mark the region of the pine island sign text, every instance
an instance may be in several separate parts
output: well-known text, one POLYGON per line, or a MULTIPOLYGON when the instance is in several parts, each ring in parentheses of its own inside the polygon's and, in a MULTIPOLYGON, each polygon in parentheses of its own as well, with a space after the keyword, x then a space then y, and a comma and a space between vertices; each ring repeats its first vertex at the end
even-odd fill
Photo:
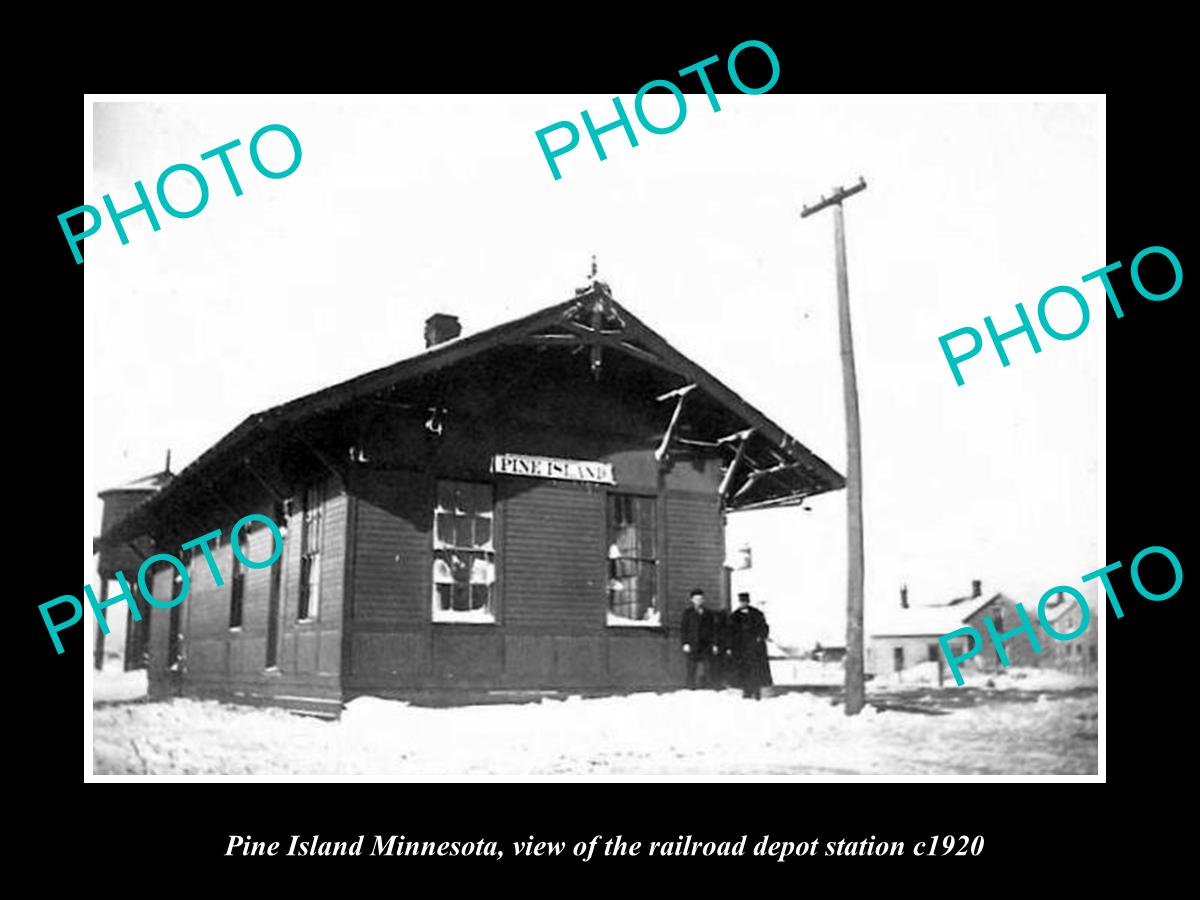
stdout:
POLYGON ((491 469, 494 474, 610 484, 616 484, 613 473, 613 464, 604 462, 576 460, 514 454, 508 453, 494 456, 491 469))

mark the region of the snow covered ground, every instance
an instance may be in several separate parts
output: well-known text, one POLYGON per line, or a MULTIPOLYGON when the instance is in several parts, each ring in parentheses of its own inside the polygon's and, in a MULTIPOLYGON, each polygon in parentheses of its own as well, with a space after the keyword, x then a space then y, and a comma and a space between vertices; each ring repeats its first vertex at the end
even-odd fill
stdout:
MULTIPOLYGON (((354 774, 388 777, 784 775, 920 774, 1096 774, 1097 697, 1087 691, 975 691, 970 704, 936 706, 942 688, 919 688, 939 714, 867 707, 861 716, 847 718, 831 693, 791 692, 748 703, 736 692, 687 691, 508 705, 425 708, 371 698, 350 701, 339 723, 302 717, 279 710, 242 707, 190 700, 106 705, 94 709, 95 774, 354 774)), ((872 692, 871 701, 886 706, 888 697, 872 692)), ((906 688, 895 696, 901 701, 918 689, 906 688)))
POLYGON ((773 682, 778 685, 839 685, 844 683, 845 671, 841 662, 833 663, 824 663, 809 659, 771 659, 770 664, 773 682))
MULTIPOLYGON (((983 690, 1058 691, 1097 687, 1096 674, 1078 674, 1051 668, 1026 668, 1013 666, 1001 669, 994 673, 968 669, 963 672, 964 687, 983 690)), ((867 686, 870 692, 889 691, 908 686, 938 686, 938 662, 930 661, 872 679, 867 686)), ((943 667, 943 688, 957 690, 953 675, 943 667)))
POLYGON ((976 680, 982 680, 982 684, 978 686, 991 690, 1047 691, 1068 690, 1079 687, 1096 687, 1097 683, 1096 675, 1077 674, 1050 668, 1037 669, 1012 667, 982 678, 976 675, 976 680))
POLYGON ((93 703, 100 703, 129 701, 146 697, 148 689, 147 673, 145 669, 128 671, 108 669, 93 673, 93 703))

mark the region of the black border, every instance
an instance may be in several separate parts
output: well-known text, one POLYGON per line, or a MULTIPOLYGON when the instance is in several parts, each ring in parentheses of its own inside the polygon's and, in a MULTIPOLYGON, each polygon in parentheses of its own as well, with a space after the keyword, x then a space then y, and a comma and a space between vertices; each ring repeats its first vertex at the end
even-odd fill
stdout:
MULTIPOLYGON (((77 358, 64 333, 65 312, 82 298, 83 271, 67 253, 55 216, 84 202, 78 183, 82 94, 70 87, 41 95, 23 114, 39 128, 33 176, 22 180, 20 227, 33 226, 34 271, 48 280, 19 278, 22 289, 10 299, 21 337, 10 353, 22 368, 13 413, 16 458, 33 462, 17 479, 29 493, 16 526, 22 573, 23 679, 34 690, 14 705, 34 715, 17 744, 20 770, 42 786, 30 826, 61 840, 80 817, 125 852, 177 872, 173 883, 229 882, 237 872, 301 878, 354 889, 363 860, 243 860, 221 857, 230 832, 276 837, 316 833, 335 839, 377 833, 459 840, 477 833, 509 841, 531 834, 569 841, 618 833, 647 840, 684 834, 717 838, 768 832, 778 837, 919 839, 930 834, 985 834, 985 873, 1021 881, 1013 867, 1032 854, 1065 852, 1063 867, 1072 868, 1119 823, 1092 786, 955 784, 757 785, 346 785, 221 785, 202 796, 178 784, 135 796, 126 784, 80 800, 79 683, 82 629, 68 633, 66 654, 55 656, 35 606, 44 599, 77 590, 76 447, 65 435, 68 372, 77 358)), ((1187 188, 1184 141, 1175 136, 1181 105, 1169 88, 1108 94, 1108 256, 1126 265, 1114 278, 1127 315, 1119 321, 1108 310, 1107 559, 1126 563, 1113 579, 1126 613, 1122 620, 1107 612, 1107 780, 1147 793, 1147 781, 1172 778, 1185 748, 1170 738, 1186 720, 1186 648, 1163 638, 1189 635, 1186 589, 1161 604, 1139 599, 1128 581, 1128 563, 1145 545, 1167 545, 1189 569, 1183 522, 1188 452, 1186 287, 1168 302, 1143 302, 1128 283, 1128 263, 1143 246, 1166 245, 1188 269, 1182 226, 1187 188)), ((815 18, 809 28, 731 28, 652 34, 632 26, 618 39, 599 36, 592 22, 573 35, 486 47, 420 34, 397 51, 366 58, 336 89, 350 91, 367 84, 400 92, 443 91, 633 94, 641 84, 754 37, 770 43, 782 60, 778 92, 1005 90, 1023 60, 1058 60, 1054 83, 1025 86, 1027 90, 1096 90, 1102 44, 1073 56, 1090 38, 1078 32, 1068 42, 1015 21, 985 41, 919 46, 902 38, 890 54, 879 54, 815 18)), ((962 885, 965 861, 914 862, 912 856, 840 867, 836 859, 817 864, 692 859, 670 867, 643 859, 582 865, 569 859, 485 861, 393 859, 368 871, 386 876, 417 867, 425 875, 484 877, 515 869, 524 886, 551 867, 624 878, 630 864, 659 872, 673 884, 715 886, 713 875, 768 877, 764 890, 807 886, 816 871, 857 879, 903 866, 923 865, 930 881, 962 885)), ((163 91, 220 89, 209 73, 162 71, 163 91)), ((302 66, 285 90, 334 90, 325 67, 302 66)), ((132 74, 113 71, 96 90, 130 90, 132 74)), ((225 90, 241 90, 247 70, 223 77, 225 90)), ((578 884, 547 882, 537 890, 570 891, 578 884)))

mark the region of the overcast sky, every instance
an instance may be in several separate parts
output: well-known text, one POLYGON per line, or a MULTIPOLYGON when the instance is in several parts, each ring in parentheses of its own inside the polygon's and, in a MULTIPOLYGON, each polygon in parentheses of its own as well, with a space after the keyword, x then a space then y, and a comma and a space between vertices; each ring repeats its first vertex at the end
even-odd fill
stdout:
MULTIPOLYGON (((207 208, 191 219, 161 218, 157 233, 140 214, 125 220, 131 243, 122 247, 109 220, 85 245, 85 579, 96 580, 89 540, 99 529, 97 491, 158 470, 169 446, 177 472, 249 414, 421 351, 423 319, 435 312, 454 313, 469 333, 570 297, 585 281, 593 251, 615 298, 843 473, 846 463, 831 211, 800 221, 799 206, 863 174, 869 189, 846 202, 850 287, 862 418, 868 631, 872 607, 895 604, 901 582, 917 604, 967 594, 972 578, 1034 606, 1044 590, 1099 567, 1097 417, 1104 288, 1079 277, 1103 265, 1102 132, 1099 102, 837 100, 734 93, 715 114, 702 95, 690 95, 686 121, 670 135, 639 134, 633 149, 619 130, 603 136, 609 159, 599 162, 587 139, 558 160, 564 177, 554 181, 533 132, 588 108, 597 124, 611 120, 611 95, 98 103, 93 106, 93 165, 84 201, 99 207, 109 191, 119 210, 136 204, 135 179, 152 194, 160 171, 182 161, 205 171, 211 192, 207 208), (990 347, 964 366, 966 386, 956 386, 936 339, 991 314, 1000 329, 1016 327, 1018 300, 1035 319, 1038 297, 1059 283, 1080 288, 1093 307, 1091 326, 1073 342, 1042 339, 1038 356, 1022 336, 1006 342, 1013 365, 1003 369, 990 347), (266 180, 249 163, 247 144, 255 130, 271 122, 290 126, 303 146, 303 162, 287 179, 266 180), (245 194, 235 198, 216 160, 200 162, 200 153, 235 139, 243 144, 230 154, 245 194)), ((730 515, 728 544, 753 546, 754 570, 737 576, 765 606, 779 636, 802 643, 840 639, 844 628, 846 493, 814 497, 811 508, 730 515)), ((274 133, 261 143, 265 163, 279 170, 291 159, 286 140, 274 133)), ((186 176, 172 176, 169 195, 184 210, 195 204, 186 176)), ((646 105, 651 121, 670 122, 675 106, 669 95, 646 105)), ((1079 314, 1061 299, 1050 321, 1069 332, 1079 314)))

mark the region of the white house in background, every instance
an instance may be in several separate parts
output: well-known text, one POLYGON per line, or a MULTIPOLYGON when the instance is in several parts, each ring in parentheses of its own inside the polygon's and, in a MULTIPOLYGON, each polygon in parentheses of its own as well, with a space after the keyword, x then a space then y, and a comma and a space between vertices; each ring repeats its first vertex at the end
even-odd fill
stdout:
MULTIPOLYGON (((1063 642, 1047 633, 1040 624, 1036 604, 1019 603, 1002 592, 984 597, 981 581, 972 581, 972 594, 939 605, 909 606, 906 587, 901 588, 899 606, 872 616, 869 622, 865 666, 867 673, 879 676, 901 671, 925 662, 945 663, 939 640, 942 636, 967 626, 976 630, 985 644, 980 652, 962 664, 964 668, 994 673, 1004 668, 990 638, 985 620, 989 618, 998 634, 1017 631, 1023 623, 1016 606, 1021 606, 1037 640, 1037 648, 1027 633, 1017 633, 1003 641, 1009 667, 1056 667, 1083 671, 1094 670, 1096 632, 1093 623, 1080 638, 1063 642)), ((1060 593, 1048 602, 1044 615, 1057 633, 1071 633, 1081 622, 1082 613, 1077 604, 1060 593)), ((951 654, 961 657, 970 647, 974 638, 964 635, 950 639, 951 654)))
MULTIPOLYGON (((981 581, 974 581, 971 596, 957 598, 940 605, 909 606, 907 585, 900 589, 900 605, 884 610, 872 611, 866 623, 867 639, 865 650, 864 669, 868 675, 883 676, 927 662, 945 663, 939 642, 941 636, 963 627, 966 622, 1004 595, 997 594, 990 598, 982 596, 981 581)), ((960 656, 965 650, 969 639, 960 636, 951 641, 952 653, 960 656)))

